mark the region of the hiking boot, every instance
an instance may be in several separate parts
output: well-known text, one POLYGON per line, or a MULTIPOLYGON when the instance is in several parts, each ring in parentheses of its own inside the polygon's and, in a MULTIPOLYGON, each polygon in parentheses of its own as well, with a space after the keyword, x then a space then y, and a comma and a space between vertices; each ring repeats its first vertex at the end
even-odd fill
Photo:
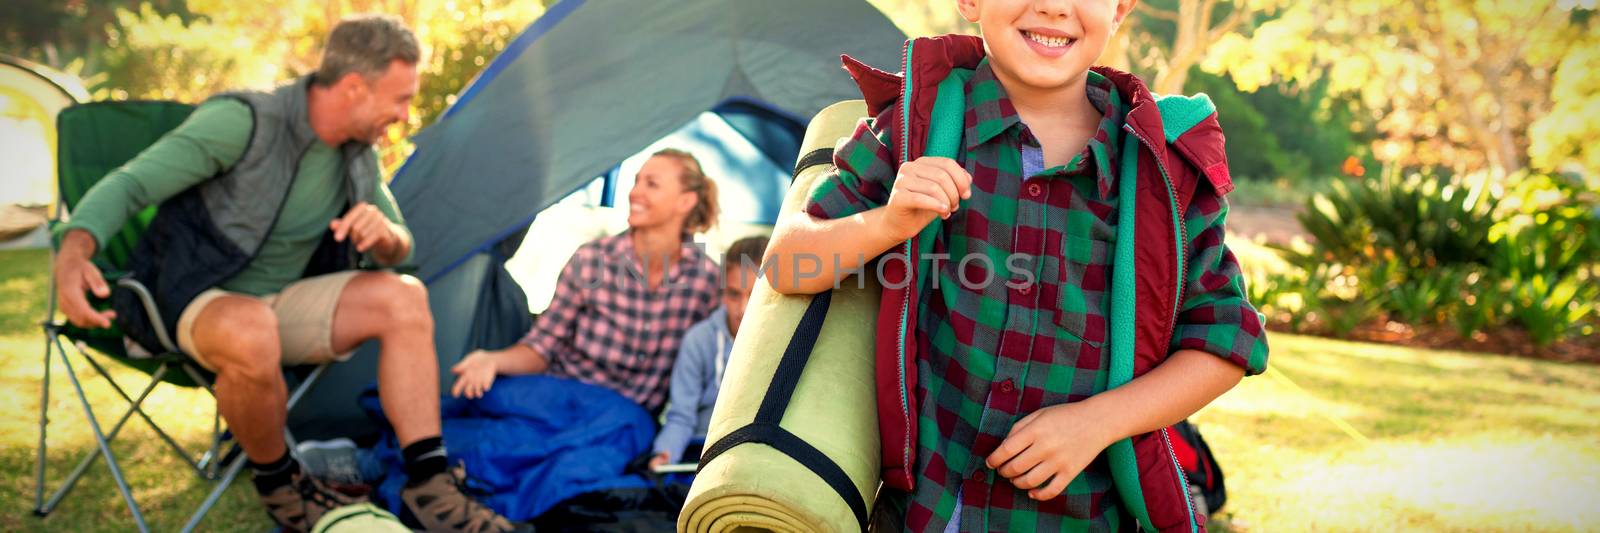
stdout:
POLYGON ((358 495, 353 495, 334 488, 315 476, 304 474, 295 475, 294 484, 303 501, 305 522, 307 531, 313 526, 330 510, 349 505, 361 503, 368 503, 368 498, 364 494, 358 495))
POLYGON ((452 532, 475 533, 499 533, 525 530, 513 527, 510 521, 467 494, 465 468, 459 465, 448 472, 437 474, 420 484, 402 489, 400 496, 403 503, 401 517, 403 523, 409 527, 433 533, 452 532))
POLYGON ((260 499, 268 514, 270 519, 285 532, 303 532, 309 530, 309 525, 305 518, 303 500, 293 483, 280 486, 267 494, 258 494, 260 499))
POLYGON ((260 499, 274 523, 287 532, 306 532, 329 510, 347 505, 365 502, 365 496, 351 496, 333 489, 314 477, 302 473, 298 473, 293 476, 291 483, 279 487, 268 494, 260 494, 260 499))

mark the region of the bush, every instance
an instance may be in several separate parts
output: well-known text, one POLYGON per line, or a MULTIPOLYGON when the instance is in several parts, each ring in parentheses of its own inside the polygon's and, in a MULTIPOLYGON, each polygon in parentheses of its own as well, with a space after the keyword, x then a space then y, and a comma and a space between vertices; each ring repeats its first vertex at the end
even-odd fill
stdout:
POLYGON ((1564 278, 1600 261, 1600 197, 1600 193, 1588 189, 1578 177, 1570 175, 1533 175, 1519 181, 1509 192, 1490 232, 1490 239, 1496 244, 1489 262, 1497 273, 1507 278, 1520 281, 1537 277, 1564 278))
POLYGON ((1489 280, 1484 269, 1477 269, 1466 274, 1460 288, 1461 296, 1452 308, 1447 308, 1446 312, 1451 318, 1451 324, 1461 338, 1471 338, 1479 333, 1500 325, 1506 320, 1507 313, 1508 291, 1499 280, 1489 280))
POLYGON ((1336 180, 1327 192, 1313 197, 1298 218, 1306 230, 1315 238, 1316 252, 1323 260, 1362 265, 1380 261, 1401 261, 1410 269, 1405 275, 1406 280, 1428 275, 1427 270, 1443 265, 1486 264, 1491 254, 1488 239, 1497 200, 1482 181, 1469 187, 1434 176, 1415 174, 1405 177, 1387 171, 1376 177, 1357 181, 1336 180))
POLYGON ((1513 286, 1510 308, 1511 317, 1526 329, 1536 345, 1546 345, 1565 336, 1575 330, 1595 311, 1595 295, 1593 281, 1587 283, 1574 276, 1550 283, 1539 277, 1521 282, 1513 286))
MULTIPOLYGON (((1392 172, 1364 181, 1340 180, 1308 201, 1299 221, 1316 241, 1309 247, 1286 252, 1290 263, 1303 269, 1305 311, 1320 318, 1337 335, 1382 311, 1407 324, 1448 323, 1464 338, 1511 321, 1525 328, 1536 345, 1543 346, 1594 325, 1600 304, 1600 199, 1575 176, 1545 175, 1520 176, 1504 194, 1493 194, 1489 180, 1476 177, 1461 179, 1415 174, 1404 177, 1392 172)), ((1286 285, 1279 283, 1270 289, 1281 293, 1286 285)))
POLYGON ((1288 180, 1297 183, 1305 179, 1338 174, 1346 158, 1365 154, 1370 134, 1361 135, 1354 132, 1351 125, 1360 121, 1345 98, 1329 96, 1326 81, 1313 83, 1294 91, 1280 85, 1263 86, 1252 92, 1241 91, 1230 76, 1209 73, 1197 67, 1190 71, 1185 88, 1188 93, 1203 92, 1210 96, 1217 107, 1218 119, 1227 133, 1226 149, 1231 171, 1239 183, 1257 180, 1288 180))
POLYGON ((1383 309, 1390 312, 1392 318, 1407 324, 1443 323, 1447 310, 1455 308, 1463 296, 1463 282, 1467 276, 1467 267, 1452 265, 1438 267, 1431 276, 1419 276, 1414 272, 1409 272, 1397 262, 1384 262, 1361 274, 1362 286, 1372 290, 1371 294, 1380 300, 1383 309))

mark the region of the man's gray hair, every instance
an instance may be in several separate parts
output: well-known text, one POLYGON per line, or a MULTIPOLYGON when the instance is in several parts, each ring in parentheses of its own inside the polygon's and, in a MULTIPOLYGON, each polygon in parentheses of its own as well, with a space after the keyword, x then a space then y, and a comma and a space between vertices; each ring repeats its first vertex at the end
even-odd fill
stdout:
POLYGON ((322 60, 314 78, 315 83, 321 86, 330 86, 349 73, 356 73, 370 79, 378 77, 385 73, 392 61, 397 60, 412 64, 418 63, 420 56, 420 49, 415 35, 405 26, 400 18, 392 15, 364 14, 344 18, 335 25, 329 36, 323 52, 322 60))

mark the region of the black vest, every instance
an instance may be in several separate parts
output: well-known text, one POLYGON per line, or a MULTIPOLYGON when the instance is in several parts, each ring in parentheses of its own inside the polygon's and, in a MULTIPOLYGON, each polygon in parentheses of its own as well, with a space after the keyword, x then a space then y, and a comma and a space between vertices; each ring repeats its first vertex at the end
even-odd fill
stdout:
MULTIPOLYGON (((208 180, 164 201, 132 254, 129 267, 133 277, 150 290, 169 337, 175 341, 179 315, 195 297, 240 273, 259 251, 276 222, 304 154, 319 140, 311 128, 306 108, 310 77, 304 77, 267 92, 247 91, 220 94, 212 98, 231 98, 245 103, 252 110, 253 124, 250 139, 240 161, 208 180)), ((380 166, 370 144, 349 141, 340 147, 349 202, 373 202, 380 166)), ((119 289, 113 291, 112 302, 123 333, 154 354, 165 351, 139 298, 129 290, 119 289)), ((331 232, 325 235, 302 277, 356 268, 360 259, 350 244, 332 241, 331 232)))

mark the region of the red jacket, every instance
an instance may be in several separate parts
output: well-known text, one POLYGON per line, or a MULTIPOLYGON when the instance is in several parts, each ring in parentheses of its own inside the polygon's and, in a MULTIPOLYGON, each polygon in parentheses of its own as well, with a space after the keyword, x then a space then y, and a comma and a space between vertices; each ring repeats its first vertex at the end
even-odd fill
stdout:
MULTIPOLYGON (((1141 232, 1134 253, 1137 274, 1134 376, 1141 375, 1167 359, 1182 292, 1183 272, 1189 251, 1185 248, 1182 216, 1202 179, 1220 195, 1232 190, 1224 148, 1224 137, 1209 103, 1197 112, 1205 115, 1184 130, 1169 132, 1155 98, 1138 77, 1102 66, 1093 69, 1110 80, 1130 102, 1124 128, 1142 141, 1138 156, 1137 213, 1141 232)), ((916 431, 917 344, 912 337, 919 307, 916 261, 885 261, 883 298, 878 319, 876 378, 884 483, 902 490, 911 490, 914 477, 916 431)), ((954 69, 974 69, 984 57, 983 41, 975 36, 951 35, 907 41, 900 75, 880 70, 845 56, 844 64, 862 91, 870 116, 891 117, 878 126, 892 133, 889 145, 903 163, 923 155, 937 86, 954 69)), ((1187 488, 1169 442, 1173 437, 1163 430, 1132 437, 1142 499, 1151 525, 1159 530, 1201 528, 1204 520, 1189 503, 1187 488)), ((1173 101, 1192 115, 1198 113, 1181 98, 1173 101)))

